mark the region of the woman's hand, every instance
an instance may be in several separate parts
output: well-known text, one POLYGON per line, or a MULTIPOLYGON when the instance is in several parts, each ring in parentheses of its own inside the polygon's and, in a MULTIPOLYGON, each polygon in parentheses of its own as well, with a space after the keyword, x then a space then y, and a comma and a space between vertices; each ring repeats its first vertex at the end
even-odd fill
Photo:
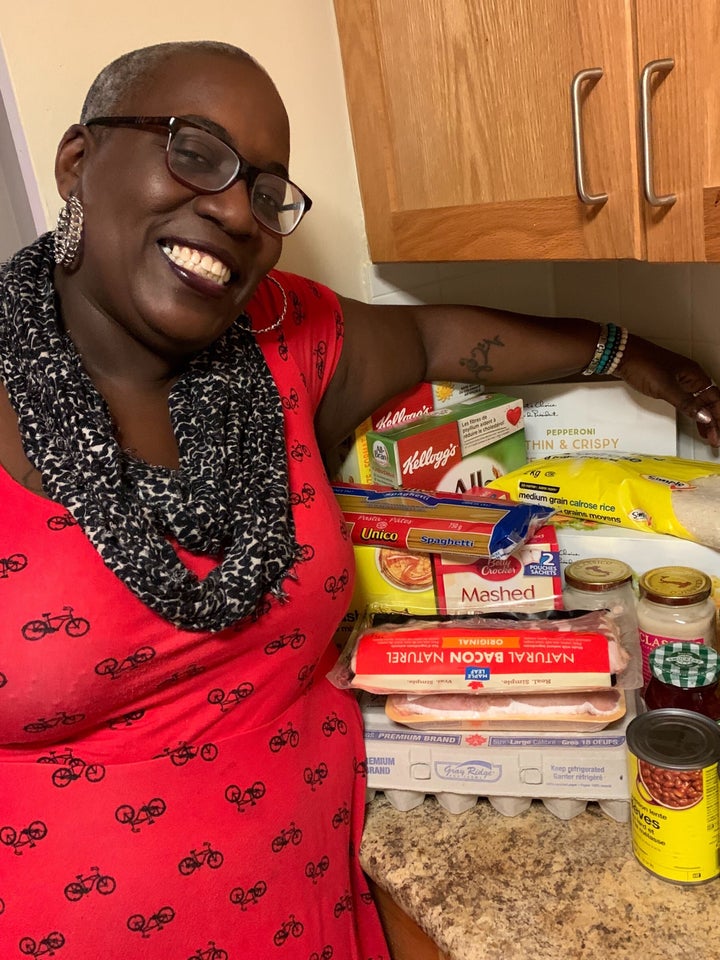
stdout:
POLYGON ((647 396, 667 401, 696 423, 700 435, 713 447, 720 447, 720 390, 711 378, 696 361, 662 347, 640 337, 630 335, 620 364, 614 375, 625 381, 630 387, 647 396))

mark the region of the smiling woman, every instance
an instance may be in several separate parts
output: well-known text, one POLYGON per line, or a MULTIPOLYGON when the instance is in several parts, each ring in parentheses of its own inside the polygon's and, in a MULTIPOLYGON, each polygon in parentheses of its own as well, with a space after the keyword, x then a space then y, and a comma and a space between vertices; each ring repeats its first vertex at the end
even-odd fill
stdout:
POLYGON ((332 637, 348 606, 353 584, 353 553, 324 465, 324 455, 385 401, 423 379, 503 383, 564 377, 600 363, 639 390, 666 399, 692 418, 704 414, 703 435, 717 444, 720 392, 696 363, 631 335, 578 319, 547 320, 473 307, 373 307, 343 298, 311 280, 274 269, 284 241, 310 209, 310 197, 289 178, 289 130, 284 106, 268 74, 244 51, 216 42, 167 43, 128 53, 106 67, 91 87, 80 119, 62 137, 56 156, 56 185, 66 204, 56 229, 17 253, 0 273, 0 524, 5 562, 0 557, 0 843, 14 851, 2 872, 2 943, 27 956, 61 951, 72 958, 259 957, 379 960, 389 955, 357 857, 363 823, 366 761, 356 701, 325 679, 335 659, 332 637))

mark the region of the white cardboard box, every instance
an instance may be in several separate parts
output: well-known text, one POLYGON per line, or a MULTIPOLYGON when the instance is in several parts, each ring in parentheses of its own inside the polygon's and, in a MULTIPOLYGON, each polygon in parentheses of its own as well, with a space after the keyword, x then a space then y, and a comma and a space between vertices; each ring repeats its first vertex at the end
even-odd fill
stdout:
POLYGON ((675 411, 668 403, 646 397, 630 389, 622 381, 597 381, 593 382, 537 384, 496 388, 522 398, 524 405, 524 425, 528 461, 557 454, 591 455, 600 452, 634 451, 650 455, 663 456, 677 454, 677 432, 675 411))
POLYGON ((581 520, 556 517, 555 528, 558 540, 560 562, 562 569, 575 560, 596 557, 607 557, 622 560, 628 564, 638 576, 649 570, 659 566, 678 565, 693 567, 704 572, 720 584, 720 552, 698 543, 668 535, 586 522, 581 520))

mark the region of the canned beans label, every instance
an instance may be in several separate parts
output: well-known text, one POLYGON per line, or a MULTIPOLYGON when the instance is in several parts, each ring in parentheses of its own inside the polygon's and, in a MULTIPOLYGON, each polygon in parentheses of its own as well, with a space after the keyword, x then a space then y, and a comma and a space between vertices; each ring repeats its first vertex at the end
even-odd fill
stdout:
POLYGON ((671 809, 688 809, 701 801, 703 796, 703 769, 691 770, 672 770, 654 765, 646 761, 639 760, 638 765, 639 774, 638 785, 639 791, 645 794, 646 801, 650 803, 659 803, 671 809))
POLYGON ((718 822, 718 764, 691 770, 680 770, 657 766, 630 754, 632 843, 635 856, 646 869, 662 878, 679 883, 702 883, 720 875, 719 851, 720 833, 718 822))

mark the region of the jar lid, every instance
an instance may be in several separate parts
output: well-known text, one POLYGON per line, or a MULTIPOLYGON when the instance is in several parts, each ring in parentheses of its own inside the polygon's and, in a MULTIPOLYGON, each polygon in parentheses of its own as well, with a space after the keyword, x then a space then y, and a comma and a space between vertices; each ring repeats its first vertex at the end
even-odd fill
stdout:
POLYGON ((707 645, 690 642, 669 642, 650 651, 649 664, 652 676, 664 683, 684 689, 691 689, 712 685, 720 675, 720 659, 716 651, 707 645))
POLYGON ((640 593, 652 602, 667 605, 687 605, 699 602, 709 597, 712 590, 712 584, 709 576, 697 569, 681 566, 668 566, 651 569, 641 576, 639 582, 640 593))
POLYGON ((619 560, 608 558, 587 558, 572 562, 566 568, 564 573, 566 584, 571 587, 580 590, 594 592, 607 591, 632 581, 632 571, 628 564, 619 560))

